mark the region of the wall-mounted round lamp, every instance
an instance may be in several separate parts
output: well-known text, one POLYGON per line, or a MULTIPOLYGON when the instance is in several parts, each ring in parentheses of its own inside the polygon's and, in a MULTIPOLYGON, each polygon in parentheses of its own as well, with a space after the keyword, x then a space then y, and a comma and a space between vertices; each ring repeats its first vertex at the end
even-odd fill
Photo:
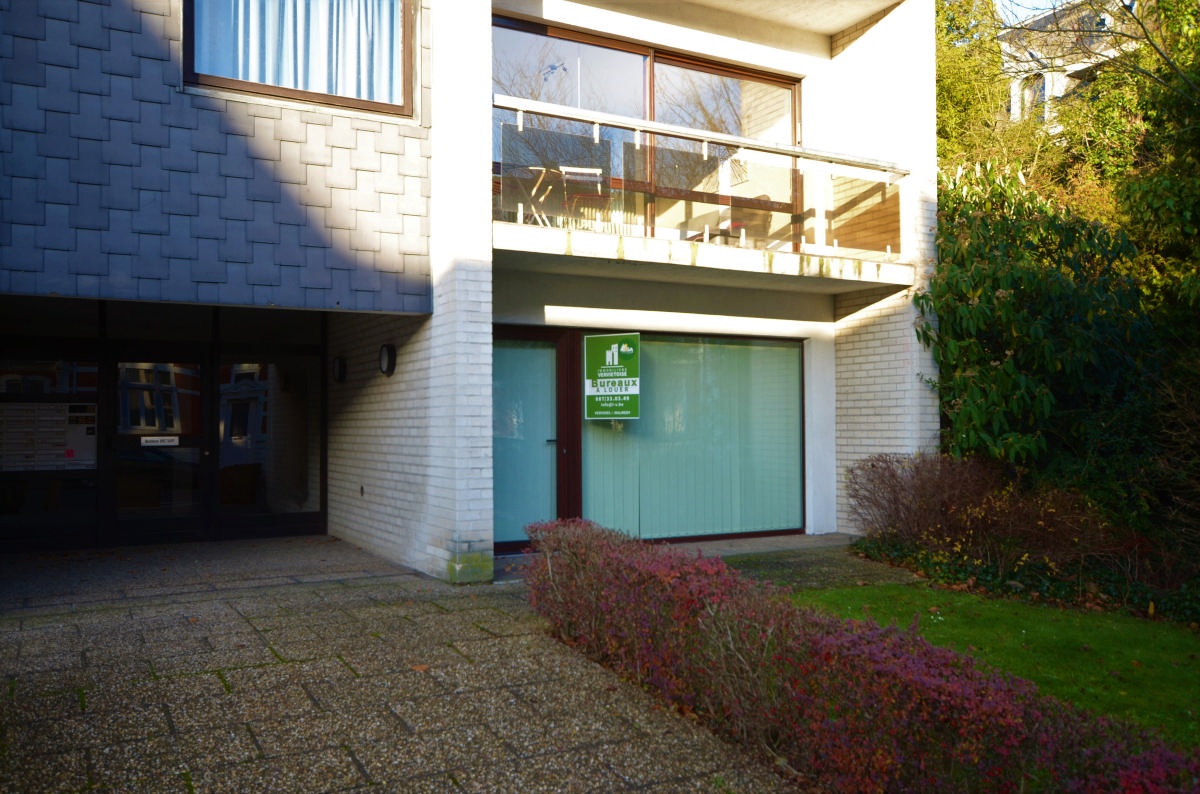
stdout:
POLYGON ((335 356, 331 362, 331 372, 333 380, 339 383, 344 382, 347 373, 346 360, 345 356, 335 356))
POLYGON ((380 372, 387 376, 391 376, 395 372, 396 364, 396 350, 394 345, 390 344, 383 344, 379 350, 379 366, 380 372))

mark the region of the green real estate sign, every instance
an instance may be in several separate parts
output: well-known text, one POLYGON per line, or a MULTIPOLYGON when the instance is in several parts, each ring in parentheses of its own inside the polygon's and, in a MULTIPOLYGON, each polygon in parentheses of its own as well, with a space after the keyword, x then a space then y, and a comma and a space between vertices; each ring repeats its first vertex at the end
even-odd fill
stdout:
POLYGON ((585 419, 639 419, 640 371, 640 335, 635 333, 584 336, 585 419))

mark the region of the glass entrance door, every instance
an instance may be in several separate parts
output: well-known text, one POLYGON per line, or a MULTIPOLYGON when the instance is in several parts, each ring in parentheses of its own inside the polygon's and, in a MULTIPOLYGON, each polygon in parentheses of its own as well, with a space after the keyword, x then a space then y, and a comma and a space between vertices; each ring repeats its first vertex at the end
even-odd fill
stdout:
POLYGON ((494 538, 495 543, 526 541, 525 525, 557 518, 557 470, 560 445, 557 430, 557 355, 555 342, 546 341, 496 339, 493 350, 493 398, 494 538))
POLYGON ((116 517, 124 535, 151 539, 202 533, 207 459, 201 365, 195 361, 122 361, 117 363, 116 423, 114 431, 116 517))
POLYGON ((280 355, 256 357, 227 354, 221 357, 217 373, 216 464, 216 510, 222 529, 262 531, 273 525, 294 532, 299 515, 316 515, 320 509, 321 436, 320 423, 320 362, 316 356, 280 355))

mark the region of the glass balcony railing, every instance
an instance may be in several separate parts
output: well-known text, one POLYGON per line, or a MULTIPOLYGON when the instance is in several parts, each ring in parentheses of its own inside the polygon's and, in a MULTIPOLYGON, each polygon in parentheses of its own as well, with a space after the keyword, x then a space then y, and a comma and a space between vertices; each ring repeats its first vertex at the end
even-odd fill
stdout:
POLYGON ((699 242, 753 249, 894 260, 900 256, 900 181, 907 172, 888 164, 812 152, 795 147, 770 146, 758 141, 499 96, 494 101, 493 174, 493 220, 617 235, 699 242))

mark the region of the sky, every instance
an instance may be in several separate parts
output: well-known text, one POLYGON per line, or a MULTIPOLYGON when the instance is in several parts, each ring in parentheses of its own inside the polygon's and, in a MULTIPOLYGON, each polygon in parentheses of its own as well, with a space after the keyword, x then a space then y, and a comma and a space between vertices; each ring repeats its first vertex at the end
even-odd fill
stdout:
POLYGON ((997 7, 1005 21, 1014 22, 1028 19, 1063 3, 1052 0, 997 0, 997 7))

